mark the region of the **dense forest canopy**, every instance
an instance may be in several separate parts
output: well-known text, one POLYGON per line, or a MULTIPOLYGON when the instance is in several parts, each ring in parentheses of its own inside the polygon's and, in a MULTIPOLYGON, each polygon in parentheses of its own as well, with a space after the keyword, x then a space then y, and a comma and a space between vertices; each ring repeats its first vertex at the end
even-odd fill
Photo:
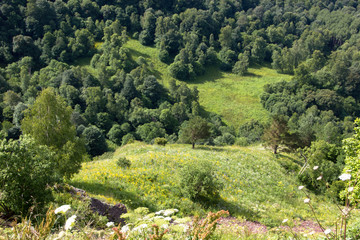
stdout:
POLYGON ((359 2, 351 0, 310 0, 306 1, 284 0, 275 1, 265 0, 236 1, 232 0, 161 1, 89 0, 3 0, 0 5, 1 29, 0 34, 0 80, 2 137, 17 138, 21 133, 21 122, 27 109, 31 109, 36 98, 43 89, 53 88, 73 110, 71 120, 76 127, 77 135, 84 137, 89 153, 94 156, 106 151, 105 137, 120 145, 136 138, 150 143, 155 137, 164 137, 173 142, 177 140, 179 131, 184 122, 198 115, 205 117, 210 124, 210 144, 233 144, 237 136, 249 143, 260 140, 266 122, 250 121, 238 129, 225 126, 218 115, 204 113, 199 104, 197 88, 191 89, 185 83, 173 82, 166 88, 158 82, 151 64, 142 57, 134 58, 124 44, 130 38, 138 39, 141 44, 159 48, 158 58, 169 65, 168 70, 175 79, 188 82, 205 72, 207 67, 217 65, 223 70, 242 75, 246 74, 249 66, 269 64, 280 73, 294 74, 293 80, 265 86, 261 101, 264 107, 272 114, 284 119, 287 129, 286 139, 278 140, 292 148, 311 146, 311 142, 321 140, 339 146, 343 138, 351 134, 353 120, 359 113, 360 68, 359 39, 360 21, 358 17, 360 9, 359 2), (90 59, 90 66, 80 66, 73 63, 82 58, 90 59), (93 146, 94 138, 104 143, 93 146))

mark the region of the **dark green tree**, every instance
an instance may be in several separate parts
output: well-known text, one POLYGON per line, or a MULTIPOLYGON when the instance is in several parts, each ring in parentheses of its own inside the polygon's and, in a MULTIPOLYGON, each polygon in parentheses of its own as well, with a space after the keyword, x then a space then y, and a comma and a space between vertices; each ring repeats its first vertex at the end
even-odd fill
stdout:
POLYGON ((195 116, 188 121, 183 123, 181 126, 179 133, 179 137, 181 140, 183 142, 192 144, 192 148, 195 148, 195 143, 199 140, 207 139, 210 135, 210 127, 207 121, 199 116, 195 116))

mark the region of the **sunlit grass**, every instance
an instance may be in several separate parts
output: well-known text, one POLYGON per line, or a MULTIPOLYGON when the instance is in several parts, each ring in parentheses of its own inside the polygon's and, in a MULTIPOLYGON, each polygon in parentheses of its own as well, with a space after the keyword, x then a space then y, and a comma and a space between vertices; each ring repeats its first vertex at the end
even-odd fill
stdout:
MULTIPOLYGON (((277 73, 276 71, 267 67, 250 68, 249 73, 245 76, 239 76, 226 72, 220 71, 218 67, 208 67, 203 75, 196 78, 195 80, 187 82, 191 87, 196 86, 199 91, 199 99, 200 103, 207 111, 216 113, 222 116, 224 121, 228 124, 236 128, 247 121, 254 119, 264 122, 269 118, 269 114, 262 106, 260 102, 260 96, 263 91, 263 85, 284 80, 289 81, 292 76, 277 73)), ((162 62, 158 58, 158 54, 159 50, 153 47, 148 47, 141 45, 137 40, 129 40, 124 46, 129 48, 133 58, 135 59, 140 56, 144 57, 151 65, 154 70, 154 74, 161 83, 167 86, 172 78, 168 71, 168 65, 162 62)))
MULTIPOLYGON (((178 208, 182 215, 204 214, 208 211, 215 211, 221 209, 229 210, 232 215, 244 219, 260 222, 269 226, 280 225, 283 219, 312 219, 313 217, 307 205, 303 202, 304 196, 298 189, 298 184, 295 176, 286 172, 277 159, 269 152, 260 148, 254 148, 226 147, 222 148, 212 147, 201 147, 193 150, 189 145, 168 145, 164 147, 139 143, 135 143, 118 149, 112 159, 84 163, 82 170, 72 180, 72 184, 87 191, 93 195, 113 203, 121 202, 131 209, 143 206, 147 207, 153 211, 170 208, 178 208), (204 160, 215 166, 217 175, 224 185, 224 189, 220 192, 221 200, 209 206, 193 202, 189 199, 182 197, 178 186, 179 180, 178 173, 184 164, 192 164, 200 160, 204 160), (116 160, 121 156, 130 159, 132 163, 131 169, 122 169, 116 165, 116 160)), ((329 224, 334 218, 336 212, 335 207, 324 199, 312 195, 312 203, 319 212, 318 217, 329 224)))

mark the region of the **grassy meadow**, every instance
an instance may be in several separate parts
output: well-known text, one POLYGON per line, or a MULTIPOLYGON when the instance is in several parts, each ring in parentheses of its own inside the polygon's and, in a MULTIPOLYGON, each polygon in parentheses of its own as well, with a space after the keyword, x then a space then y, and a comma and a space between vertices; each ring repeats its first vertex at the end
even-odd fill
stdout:
MULTIPOLYGON (((254 119, 264 122, 269 117, 267 111, 261 107, 260 96, 263 90, 263 85, 284 80, 290 80, 291 76, 277 73, 276 71, 267 67, 261 67, 249 68, 249 73, 245 76, 240 76, 219 70, 218 67, 208 67, 204 75, 198 77, 187 84, 192 87, 196 86, 199 91, 199 101, 206 111, 214 112, 222 116, 224 121, 228 124, 237 128, 242 124, 249 120, 254 119)), ((153 69, 153 73, 162 84, 167 86, 172 78, 168 71, 168 65, 162 62, 158 58, 158 49, 141 45, 137 40, 130 40, 124 45, 129 49, 134 60, 141 56, 145 58, 153 69)))
MULTIPOLYGON (((148 145, 138 142, 117 149, 113 155, 93 162, 84 163, 81 171, 71 180, 71 184, 86 191, 91 195, 112 203, 119 202, 124 203, 128 208, 133 209, 140 207, 146 207, 153 211, 164 209, 175 208, 179 209, 180 216, 197 215, 203 215, 207 212, 223 209, 229 210, 231 215, 243 220, 257 221, 269 227, 279 226, 285 218, 300 221, 306 219, 314 219, 310 209, 303 201, 306 197, 298 188, 297 178, 283 167, 296 170, 296 165, 291 157, 283 154, 276 157, 268 151, 258 147, 243 148, 239 147, 214 147, 200 146, 193 150, 189 145, 168 145, 164 147, 156 145, 148 145), (223 189, 220 193, 221 199, 215 203, 208 206, 199 202, 194 202, 182 196, 179 186, 179 171, 186 165, 196 164, 197 161, 204 161, 214 166, 216 174, 223 184, 223 189), (119 157, 125 157, 133 162, 130 168, 124 169, 117 166, 116 162, 119 157)), ((331 224, 335 217, 336 211, 335 206, 331 204, 322 197, 311 195, 311 200, 314 205, 320 219, 326 224, 331 224)))

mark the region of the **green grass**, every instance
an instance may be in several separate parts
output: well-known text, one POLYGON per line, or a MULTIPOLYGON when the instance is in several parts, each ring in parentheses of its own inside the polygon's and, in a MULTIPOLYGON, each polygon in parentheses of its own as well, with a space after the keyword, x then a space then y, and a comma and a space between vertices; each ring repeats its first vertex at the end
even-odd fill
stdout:
MULTIPOLYGON (((237 128, 242 124, 252 119, 255 119, 264 122, 268 119, 269 115, 267 111, 263 109, 260 100, 260 96, 263 91, 263 85, 284 80, 289 81, 292 76, 277 73, 276 71, 267 67, 250 68, 249 73, 245 76, 239 76, 229 73, 221 71, 216 67, 208 67, 204 75, 198 77, 187 85, 192 86, 196 86, 199 91, 199 101, 206 111, 210 112, 214 112, 222 116, 224 121, 228 124, 237 128)), ((140 56, 144 57, 151 65, 154 70, 154 74, 163 85, 167 86, 172 78, 168 71, 168 65, 161 62, 158 58, 158 54, 159 50, 153 47, 148 47, 141 45, 137 40, 129 40, 125 45, 130 51, 134 60, 140 56)))
MULTIPOLYGON (((305 196, 299 191, 296 177, 289 173, 281 166, 280 162, 289 161, 289 156, 280 156, 276 157, 268 151, 258 147, 245 148, 237 147, 207 147, 203 146, 193 150, 189 145, 168 145, 164 147, 155 145, 148 145, 137 142, 117 149, 112 158, 108 159, 84 163, 81 171, 72 179, 71 184, 85 190, 92 195, 113 203, 121 202, 131 209, 139 207, 147 207, 152 211, 170 208, 178 208, 182 216, 198 214, 204 214, 209 211, 216 211, 222 209, 229 210, 232 216, 253 221, 258 221, 270 227, 280 225, 283 219, 312 219, 313 217, 309 207, 303 203, 305 196), (208 205, 190 200, 182 196, 179 186, 179 170, 186 164, 193 164, 200 160, 204 160, 215 167, 217 176, 224 183, 224 188, 220 193, 221 199, 215 203, 208 205), (116 165, 117 158, 124 156, 132 161, 131 169, 122 169, 116 165)), ((327 203, 325 199, 311 194, 312 201, 320 219, 328 223, 333 220, 336 209, 334 205, 327 203)))

